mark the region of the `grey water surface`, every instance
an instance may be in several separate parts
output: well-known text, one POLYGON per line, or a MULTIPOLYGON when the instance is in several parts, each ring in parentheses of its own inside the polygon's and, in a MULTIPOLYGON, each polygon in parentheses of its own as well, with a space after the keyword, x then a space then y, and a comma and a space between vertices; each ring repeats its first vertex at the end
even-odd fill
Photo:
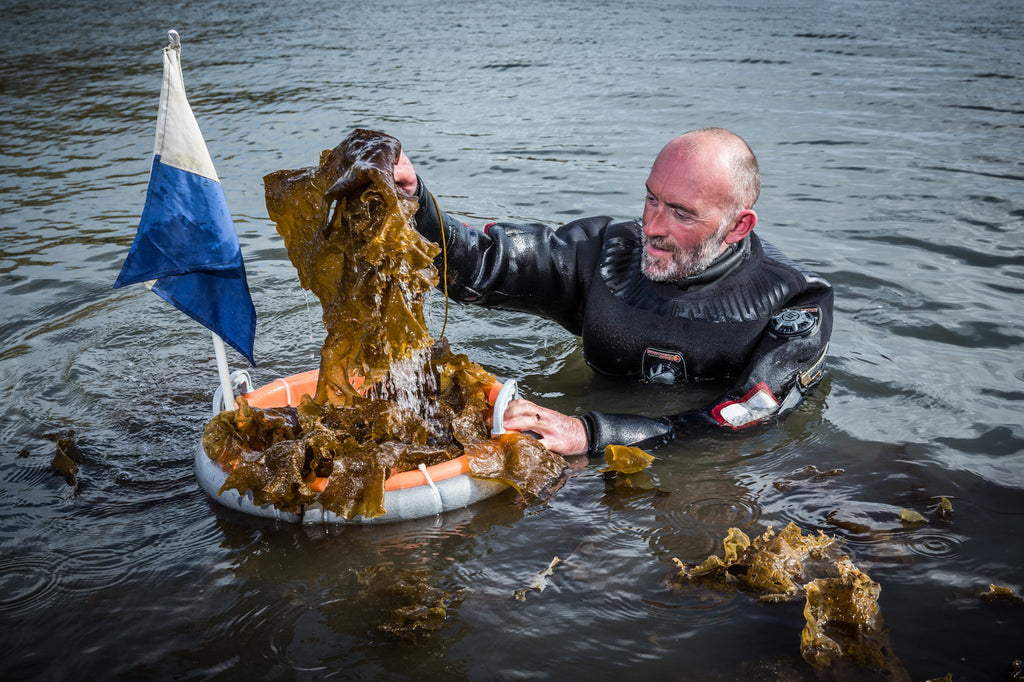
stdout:
MULTIPOLYGON (((413 2, 31 2, 3 1, 0 69, 0 678, 41 680, 608 679, 625 675, 684 680, 809 679, 799 657, 802 604, 761 605, 742 594, 677 592, 667 583, 677 559, 693 563, 717 551, 730 526, 752 535, 790 523, 836 536, 881 588, 880 603, 895 654, 912 679, 1009 680, 1015 659, 1024 659, 1024 603, 980 599, 991 583, 1024 592, 1024 280, 1024 14, 1015 1, 944 2, 855 0, 705 3, 650 0, 413 2), (263 174, 310 165, 355 127, 380 129, 398 137, 444 208, 472 223, 502 219, 556 223, 598 213, 626 219, 640 214, 648 166, 665 141, 687 129, 717 124, 738 132, 758 154, 764 177, 758 231, 835 284, 837 310, 827 379, 783 425, 672 443, 656 450, 647 486, 629 491, 607 488, 598 461, 575 471, 547 503, 524 507, 509 493, 447 516, 386 527, 301 528, 230 514, 208 500, 195 481, 192 462, 217 380, 209 333, 142 288, 112 289, 141 214, 151 160, 166 30, 180 32, 186 86, 236 220, 258 316, 256 383, 315 367, 322 334, 317 300, 302 290, 263 204, 263 174), (379 629, 390 600, 366 586, 368 570, 423 568, 458 599, 442 629, 417 642, 402 642, 379 629), (60 438, 82 453, 76 488, 50 468, 60 438), (514 598, 556 555, 562 559, 543 591, 514 598), (904 508, 924 514, 925 524, 903 525, 904 508), (941 496, 954 505, 949 519, 936 513, 941 496)), ((519 315, 452 306, 445 331, 452 345, 503 379, 515 378, 528 397, 572 414, 592 409, 663 414, 697 403, 702 396, 604 381, 585 367, 577 340, 550 323, 519 315)), ((440 333, 445 301, 435 294, 429 302, 431 331, 440 333)))

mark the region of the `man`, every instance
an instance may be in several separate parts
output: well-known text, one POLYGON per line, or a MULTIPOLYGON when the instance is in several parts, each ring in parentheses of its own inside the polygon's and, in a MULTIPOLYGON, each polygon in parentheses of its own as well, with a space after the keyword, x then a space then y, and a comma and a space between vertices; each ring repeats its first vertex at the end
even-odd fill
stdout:
POLYGON ((397 187, 420 200, 416 228, 427 238, 446 245, 449 295, 455 300, 543 315, 582 337, 584 358, 595 371, 625 378, 676 384, 706 380, 726 380, 731 387, 724 396, 702 408, 660 418, 591 412, 578 419, 524 400, 512 401, 505 414, 505 428, 536 433, 547 448, 566 455, 601 454, 607 444, 648 444, 707 427, 737 429, 778 418, 791 411, 821 377, 832 326, 833 294, 828 282, 793 262, 752 233, 758 219, 753 207, 761 190, 757 159, 743 140, 725 129, 711 128, 689 132, 670 141, 658 155, 649 174, 642 222, 614 223, 610 217, 583 218, 553 230, 541 225, 496 223, 477 231, 442 213, 403 153, 395 167, 397 187))

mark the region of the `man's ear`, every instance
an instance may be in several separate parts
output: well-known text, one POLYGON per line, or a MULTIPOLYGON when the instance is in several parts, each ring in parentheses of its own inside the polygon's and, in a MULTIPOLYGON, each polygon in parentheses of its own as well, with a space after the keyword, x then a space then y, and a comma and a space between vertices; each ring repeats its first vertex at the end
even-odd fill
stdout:
POLYGON ((732 244, 740 241, 748 235, 755 227, 758 219, 755 211, 751 209, 744 209, 737 215, 732 228, 725 236, 724 241, 727 244, 732 244))

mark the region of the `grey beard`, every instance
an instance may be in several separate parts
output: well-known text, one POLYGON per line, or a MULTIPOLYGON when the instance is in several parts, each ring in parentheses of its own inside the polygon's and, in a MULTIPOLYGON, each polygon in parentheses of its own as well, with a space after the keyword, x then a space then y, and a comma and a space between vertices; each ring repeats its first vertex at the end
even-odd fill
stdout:
MULTIPOLYGON (((682 253, 672 246, 670 260, 666 263, 652 257, 647 250, 646 246, 650 240, 645 234, 643 238, 642 267, 643 274, 653 281, 662 283, 677 284, 688 278, 703 272, 712 263, 718 258, 724 238, 716 232, 699 244, 696 250, 688 254, 682 253)), ((657 242, 654 244, 660 248, 663 244, 657 242)))

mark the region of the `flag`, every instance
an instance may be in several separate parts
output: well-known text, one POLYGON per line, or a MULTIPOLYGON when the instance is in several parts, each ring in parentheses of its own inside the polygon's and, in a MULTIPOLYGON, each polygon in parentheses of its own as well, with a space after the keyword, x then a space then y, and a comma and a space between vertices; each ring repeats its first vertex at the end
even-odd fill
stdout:
POLYGON ((206 145, 186 97, 180 59, 180 43, 176 32, 169 31, 170 44, 163 49, 163 79, 153 160, 145 204, 136 236, 113 288, 150 281, 152 291, 215 333, 255 365, 253 357, 256 316, 248 286, 240 246, 225 196, 206 145))

